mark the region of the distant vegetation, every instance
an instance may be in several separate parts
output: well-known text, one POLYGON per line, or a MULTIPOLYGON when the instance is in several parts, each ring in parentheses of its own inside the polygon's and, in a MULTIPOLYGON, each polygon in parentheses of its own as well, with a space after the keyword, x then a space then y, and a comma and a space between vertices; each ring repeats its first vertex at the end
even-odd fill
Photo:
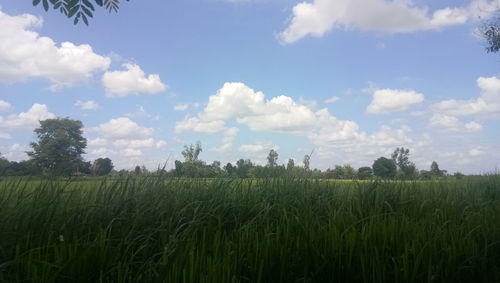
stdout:
POLYGON ((0 159, 0 174, 14 176, 41 176, 45 177, 0 177, 0 282, 240 282, 406 282, 500 282, 500 175, 447 177, 435 161, 428 171, 419 171, 410 159, 410 150, 397 147, 389 158, 380 157, 371 165, 356 169, 348 165, 339 165, 325 171, 310 168, 311 154, 305 155, 300 166, 292 159, 280 166, 278 151, 270 149, 266 165, 257 165, 247 158, 223 165, 218 160, 208 164, 198 158, 203 151, 201 143, 183 146, 183 161, 175 160, 175 167, 169 171, 159 168, 151 173, 139 164, 131 171, 115 171, 110 158, 100 158, 90 162, 82 159, 86 143, 80 121, 58 118, 41 121, 35 132, 38 139, 31 144, 30 160, 17 162, 0 159), (112 176, 105 178, 88 178, 83 176, 112 176))
MULTIPOLYGON (((274 149, 270 149, 266 165, 257 165, 249 159, 239 159, 235 164, 229 163, 224 165, 219 160, 208 163, 198 159, 203 150, 200 142, 185 146, 182 155, 185 161, 175 160, 173 169, 164 172, 167 177, 210 178, 221 177, 244 178, 287 177, 306 177, 322 179, 341 179, 350 180, 387 179, 414 180, 421 179, 426 180, 447 177, 447 170, 441 170, 435 160, 430 166, 430 170, 418 170, 414 163, 410 161, 410 149, 396 148, 390 158, 380 157, 371 166, 364 166, 356 169, 349 165, 337 165, 324 171, 310 168, 310 159, 312 154, 305 155, 301 165, 295 163, 294 159, 288 159, 286 164, 279 164, 279 154, 274 149)), ((34 130, 39 140, 31 143, 32 151, 28 152, 29 160, 18 162, 8 160, 0 156, 0 176, 105 176, 109 174, 117 176, 122 176, 130 174, 143 175, 151 174, 144 165, 138 165, 131 171, 124 170, 114 171, 112 160, 108 158, 98 158, 92 162, 83 160, 82 155, 86 147, 86 140, 82 135, 83 125, 81 121, 64 118, 58 118, 40 121, 40 127, 34 130)), ((462 173, 455 173, 453 177, 462 177, 462 173)))

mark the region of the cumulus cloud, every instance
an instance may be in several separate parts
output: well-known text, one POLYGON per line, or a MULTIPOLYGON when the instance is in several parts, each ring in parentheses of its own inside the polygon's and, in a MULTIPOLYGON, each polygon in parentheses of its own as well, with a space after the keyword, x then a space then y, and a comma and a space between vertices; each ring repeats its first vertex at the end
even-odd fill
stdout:
POLYGON ((131 113, 126 113, 125 116, 133 118, 133 117, 150 119, 151 120, 156 121, 160 120, 160 116, 158 115, 153 115, 147 112, 143 106, 139 104, 137 105, 136 106, 136 111, 131 113))
POLYGON ((373 95, 373 99, 366 109, 367 113, 374 114, 384 114, 392 112, 401 111, 408 109, 412 105, 419 104, 424 101, 424 95, 416 92, 412 90, 404 90, 384 89, 380 89, 375 91, 373 95))
POLYGON ((85 44, 79 45, 69 42, 64 42, 59 45, 50 38, 39 35, 34 29, 42 26, 42 19, 29 14, 10 16, 0 11, 0 43, 0 82, 7 83, 13 83, 32 78, 45 78, 51 81, 53 91, 89 79, 97 71, 104 71, 109 67, 111 59, 95 53, 90 45, 85 44))
POLYGON ((0 132, 0 139, 10 139, 12 138, 10 134, 4 132, 0 132))
POLYGON ((154 130, 151 128, 142 127, 130 119, 126 117, 119 117, 121 118, 112 119, 109 121, 94 128, 93 130, 101 136, 105 138, 114 140, 121 139, 141 139, 150 137, 153 133, 154 130))
POLYGON ((11 109, 11 104, 3 100, 0 100, 0 112, 5 112, 11 109))
POLYGON ((481 160, 482 157, 485 153, 482 147, 475 147, 467 150, 461 151, 446 151, 439 153, 440 160, 448 161, 453 164, 466 165, 468 165, 475 161, 481 160))
POLYGON ((159 74, 151 74, 147 76, 143 70, 136 64, 124 64, 123 67, 127 70, 121 71, 108 71, 103 76, 102 81, 108 97, 123 97, 135 94, 156 94, 165 91, 167 87, 161 80, 159 74))
POLYGON ((429 108, 433 115, 429 120, 429 126, 451 132, 474 132, 482 130, 482 125, 476 121, 464 122, 457 117, 471 116, 480 119, 496 119, 500 118, 500 79, 496 77, 478 77, 477 84, 480 90, 480 95, 476 98, 465 100, 458 100, 454 99, 446 100, 433 104, 429 108))
POLYGON ((4 118, 5 117, 0 116, 0 127, 6 128, 19 129, 31 129, 35 128, 39 126, 39 121, 42 120, 54 118, 56 117, 53 113, 49 112, 48 107, 44 104, 33 104, 31 108, 28 111, 10 115, 4 118))
POLYGON ((340 98, 336 96, 332 96, 334 97, 331 97, 325 100, 324 102, 327 104, 335 103, 336 102, 340 100, 340 98))
POLYGON ((188 109, 189 105, 187 104, 177 104, 179 105, 175 105, 174 108, 175 111, 184 111, 188 109))
POLYGON ((448 115, 457 116, 464 116, 475 115, 489 117, 500 117, 500 78, 494 77, 479 77, 477 80, 477 84, 480 90, 480 95, 478 98, 466 100, 456 100, 454 99, 442 101, 431 106, 431 110, 448 115))
POLYGON ((264 154, 268 152, 272 149, 277 150, 279 150, 279 146, 273 144, 269 142, 264 142, 260 141, 255 143, 249 144, 243 144, 238 148, 239 152, 241 152, 245 154, 264 154))
POLYGON ((474 121, 466 123, 460 121, 457 117, 444 114, 434 114, 429 121, 429 125, 432 127, 454 132, 476 132, 482 130, 482 125, 474 121))
POLYGON ((218 146, 213 148, 214 151, 221 152, 226 152, 231 149, 232 149, 234 141, 239 131, 239 129, 235 127, 230 127, 232 128, 226 128, 223 133, 222 144, 218 146))
POLYGON ((20 144, 16 143, 11 145, 1 147, 2 156, 4 157, 10 161, 17 161, 26 160, 28 157, 26 153, 27 150, 28 152, 31 148, 29 146, 20 144))
MULTIPOLYGON (((196 132, 208 134, 221 133, 224 141, 214 150, 225 151, 233 147, 233 138, 228 133, 228 124, 244 125, 253 131, 275 132, 308 138, 317 150, 317 155, 325 158, 332 158, 332 156, 346 160, 352 160, 354 156, 365 156, 369 159, 376 155, 386 154, 398 146, 413 146, 418 147, 422 144, 421 140, 414 140, 408 137, 410 129, 405 125, 395 129, 384 126, 370 135, 362 131, 357 123, 353 121, 338 119, 326 109, 313 110, 310 106, 303 105, 286 96, 279 96, 267 99, 262 92, 258 92, 241 83, 227 83, 215 94, 210 97, 207 106, 195 116, 186 116, 184 120, 176 123, 176 132, 196 132), (353 152, 358 154, 352 156, 353 152)), ((250 152, 260 150, 271 150, 270 144, 262 143, 246 144, 239 147, 239 152, 250 152)))
POLYGON ((225 124, 225 120, 236 120, 238 123, 246 125, 251 129, 260 131, 291 132, 303 132, 314 125, 315 115, 309 108, 296 102, 288 96, 278 96, 266 101, 262 92, 257 92, 242 83, 225 83, 223 87, 214 95, 210 96, 208 104, 203 112, 199 113, 197 117, 187 117, 182 121, 176 124, 176 132, 191 131, 209 133, 215 133, 224 131, 226 129, 225 124))
POLYGON ((293 7, 293 14, 287 28, 280 33, 280 40, 285 43, 292 43, 306 36, 320 37, 334 28, 354 28, 367 31, 390 33, 405 33, 430 30, 439 30, 450 26, 459 25, 475 19, 480 15, 486 17, 498 8, 496 1, 476 0, 464 7, 448 7, 431 12, 425 7, 417 7, 412 1, 402 0, 314 0, 310 2, 302 2, 293 7))
POLYGON ((83 110, 96 110, 99 108, 99 104, 96 102, 92 100, 86 101, 77 100, 74 105, 74 106, 78 107, 83 110))
POLYGON ((109 121, 98 126, 89 129, 89 133, 97 134, 97 137, 88 140, 88 148, 87 153, 93 158, 104 157, 108 157, 112 159, 114 164, 120 168, 131 168, 136 165, 140 165, 148 162, 156 166, 160 164, 162 158, 160 157, 154 161, 144 154, 146 150, 155 150, 155 155, 158 156, 158 150, 164 150, 168 144, 164 141, 153 137, 154 132, 153 128, 143 127, 127 117, 120 117, 109 121))

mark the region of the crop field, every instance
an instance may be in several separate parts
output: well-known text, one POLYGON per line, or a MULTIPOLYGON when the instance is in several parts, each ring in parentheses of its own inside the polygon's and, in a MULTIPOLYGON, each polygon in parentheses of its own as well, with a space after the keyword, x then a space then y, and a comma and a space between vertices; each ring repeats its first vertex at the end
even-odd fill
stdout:
POLYGON ((480 177, 467 177, 461 180, 421 181, 323 181, 308 179, 180 179, 157 177, 132 177, 115 180, 40 180, 13 178, 0 180, 0 282, 500 282, 500 174, 480 177))

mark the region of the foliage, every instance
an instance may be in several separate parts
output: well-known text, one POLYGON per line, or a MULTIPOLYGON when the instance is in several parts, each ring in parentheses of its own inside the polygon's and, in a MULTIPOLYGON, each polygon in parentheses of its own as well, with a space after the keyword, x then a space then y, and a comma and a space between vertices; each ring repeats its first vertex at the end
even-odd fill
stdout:
POLYGON ((500 237, 500 175, 472 178, 467 176, 463 181, 441 180, 431 182, 401 181, 324 181, 297 179, 167 179, 159 177, 134 177, 116 180, 67 182, 9 179, 0 180, 0 275, 0 282, 295 282, 500 282, 500 246, 497 241, 500 237))
POLYGON ((305 155, 303 159, 303 165, 305 170, 308 171, 310 170, 310 155, 305 155))
POLYGON ((373 171, 371 167, 360 167, 358 170, 358 174, 357 174, 359 179, 362 180, 367 180, 372 178, 373 176, 373 171))
POLYGON ((392 159, 397 166, 399 170, 398 171, 398 175, 403 179, 416 179, 418 175, 418 172, 416 167, 414 163, 409 160, 410 150, 403 147, 399 148, 398 146, 391 156, 392 159))
POLYGON ((108 158, 99 158, 94 161, 92 168, 93 175, 98 176, 103 176, 107 175, 112 171, 114 166, 113 165, 112 161, 108 158))
POLYGON ((81 156, 87 144, 85 139, 82 135, 82 131, 83 125, 81 121, 77 120, 71 120, 68 118, 57 118, 40 121, 40 127, 34 130, 38 138, 38 142, 33 142, 30 144, 34 151, 26 152, 34 162, 48 173, 56 175, 69 175, 77 171, 83 161, 81 156))
POLYGON ((495 16, 494 16, 492 20, 488 20, 479 30, 482 36, 486 39, 487 45, 486 49, 488 53, 489 52, 495 53, 499 51, 500 51, 500 12, 497 12, 495 16))
POLYGON ((73 19, 75 25, 79 23, 80 19, 87 25, 89 24, 89 18, 93 18, 96 7, 100 7, 105 9, 109 12, 118 12, 120 3, 120 0, 52 0, 33 0, 33 6, 36 6, 42 3, 43 9, 47 12, 51 6, 51 8, 58 11, 63 14, 69 19, 73 19))
POLYGON ((236 164, 236 173, 237 177, 242 178, 246 178, 250 177, 250 169, 254 166, 251 160, 249 159, 239 159, 236 164))
POLYGON ((182 152, 183 157, 185 158, 185 162, 197 162, 198 160, 199 155, 202 151, 201 143, 198 141, 195 145, 191 144, 190 146, 184 145, 184 149, 182 152))
POLYGON ((272 148, 269 152, 267 159, 267 166, 272 167, 276 166, 277 165, 278 153, 273 149, 272 148))
POLYGON ((385 179, 393 178, 395 177, 397 172, 397 168, 395 163, 393 160, 385 158, 386 157, 379 157, 373 164, 373 171, 374 175, 380 178, 385 179))
POLYGON ((436 161, 433 161, 431 164, 430 169, 430 173, 433 178, 437 178, 445 176, 446 170, 440 170, 439 166, 436 161))

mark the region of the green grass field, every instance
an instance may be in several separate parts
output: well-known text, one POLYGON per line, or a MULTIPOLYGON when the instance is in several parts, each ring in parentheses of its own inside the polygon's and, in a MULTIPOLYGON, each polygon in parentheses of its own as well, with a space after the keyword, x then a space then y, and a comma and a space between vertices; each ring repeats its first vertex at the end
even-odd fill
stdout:
POLYGON ((10 179, 0 180, 0 282, 500 282, 500 174, 457 180, 402 182, 398 181, 332 181, 273 179, 246 180, 238 179, 203 180, 199 179, 133 178, 118 180, 61 181, 10 179))

